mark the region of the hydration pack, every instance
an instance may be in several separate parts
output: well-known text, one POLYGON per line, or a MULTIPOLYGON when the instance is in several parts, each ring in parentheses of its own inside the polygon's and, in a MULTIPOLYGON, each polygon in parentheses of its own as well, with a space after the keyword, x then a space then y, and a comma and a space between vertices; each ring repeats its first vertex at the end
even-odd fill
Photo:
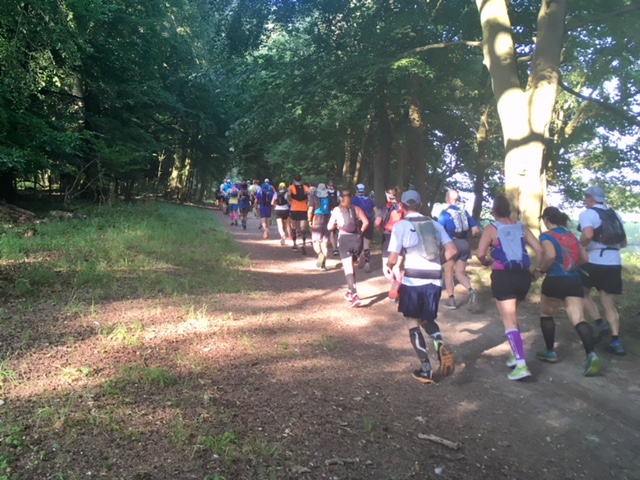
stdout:
POLYGON ((531 262, 525 247, 524 228, 521 222, 517 222, 514 224, 505 225, 495 221, 492 225, 497 229, 500 246, 492 249, 492 257, 503 265, 506 270, 524 270, 530 268, 531 262))
POLYGON ((407 248, 411 249, 411 253, 416 253, 429 261, 433 261, 441 257, 441 239, 432 219, 424 216, 411 217, 406 218, 412 225, 411 233, 416 233, 418 237, 416 244, 407 248))
POLYGON ((563 233, 559 233, 552 231, 547 232, 555 240, 556 246, 556 250, 560 251, 562 260, 561 265, 565 272, 573 272, 577 270, 580 263, 581 263, 580 248, 580 243, 573 233, 567 231, 563 233))

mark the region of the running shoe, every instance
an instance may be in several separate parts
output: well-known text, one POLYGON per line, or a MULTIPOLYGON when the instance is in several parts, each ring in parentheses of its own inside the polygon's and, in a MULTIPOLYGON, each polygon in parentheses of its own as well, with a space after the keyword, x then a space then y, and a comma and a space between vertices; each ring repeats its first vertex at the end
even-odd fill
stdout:
POLYGON ((304 244, 301 248, 301 253, 302 255, 306 255, 307 253, 305 245, 304 244))
POLYGON ((449 297, 449 298, 446 304, 445 303, 446 308, 450 309, 451 310, 456 310, 457 308, 454 297, 449 297))
POLYGON ((347 302, 351 302, 353 297, 352 293, 349 291, 347 291, 344 296, 344 298, 347 302))
POLYGON ((437 350, 438 356, 440 363, 440 372, 441 376, 448 376, 453 373, 455 369, 455 365, 452 353, 441 343, 437 350))
POLYGON ((626 355, 626 353, 620 340, 612 340, 608 346, 606 347, 606 351, 613 354, 618 356, 622 356, 626 355))
POLYGON ((361 304, 361 300, 359 298, 357 294, 353 295, 352 295, 350 307, 352 308, 357 307, 361 304))
POLYGON ((596 324, 594 329, 595 331, 594 341, 597 343, 607 336, 611 334, 611 329, 608 323, 604 320, 597 324, 596 324))
POLYGON ((267 230, 265 230, 263 234, 263 238, 266 239, 270 238, 269 237, 269 231, 267 230))
POLYGON ((426 371, 422 369, 417 369, 419 370, 414 370, 412 375, 413 377, 414 378, 422 383, 427 384, 433 384, 435 383, 432 377, 432 372, 433 371, 429 370, 426 371))
POLYGON ((316 263, 316 267, 318 268, 322 268, 323 265, 325 260, 325 256, 321 253, 318 255, 318 259, 316 263))
POLYGON ((543 350, 537 351, 535 355, 538 360, 545 361, 551 363, 556 363, 557 361, 557 355, 555 351, 551 351, 544 349, 546 350, 543 350))
POLYGON ((531 376, 531 372, 530 371, 526 365, 524 365, 520 367, 516 366, 513 371, 508 374, 508 379, 511 380, 520 380, 531 376))
POLYGON ((298 249, 296 245, 293 245, 292 248, 292 252, 298 252, 298 249))
POLYGON ((283 247, 285 245, 286 241, 286 240, 285 236, 281 236, 281 240, 280 243, 283 247))
POLYGON ((512 354, 511 354, 505 363, 507 367, 512 368, 513 368, 517 365, 517 361, 514 355, 512 354))
POLYGON ((371 271, 370 263, 369 262, 365 262, 365 272, 370 273, 371 271))
POLYGON ((600 360, 594 352, 590 352, 586 359, 585 366, 584 375, 588 377, 598 375, 600 368, 600 360))
POLYGON ((334 249, 332 254, 334 257, 338 257, 339 255, 339 251, 336 249, 334 249))
POLYGON ((477 304, 476 300, 476 292, 474 291, 470 291, 468 297, 468 308, 471 309, 475 308, 477 304))

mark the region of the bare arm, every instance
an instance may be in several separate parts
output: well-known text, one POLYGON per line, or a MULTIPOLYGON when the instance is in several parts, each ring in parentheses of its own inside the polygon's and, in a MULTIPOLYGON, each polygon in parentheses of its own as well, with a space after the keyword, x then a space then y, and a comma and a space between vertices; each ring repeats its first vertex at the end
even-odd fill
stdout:
POLYGON ((444 249, 443 258, 445 262, 447 262, 453 259, 457 253, 457 248, 454 243, 455 242, 450 242, 443 245, 444 249))
POLYGON ((364 232, 368 227, 370 222, 369 221, 362 209, 356 206, 354 208, 357 216, 360 221, 362 222, 361 231, 362 232, 364 232))
POLYGON ((389 252, 389 254, 387 262, 387 266, 390 270, 391 269, 398 263, 399 259, 399 254, 395 252, 389 252))
MULTIPOLYGON (((543 248, 539 241, 530 229, 524 226, 525 234, 525 238, 526 244, 530 246, 534 250, 536 257, 536 268, 539 270, 543 270, 541 266, 545 259, 545 256, 543 248)), ((555 254, 553 254, 552 258, 555 259, 555 254)))
POLYGON ((594 234, 594 228, 590 226, 582 228, 582 230, 580 240, 580 244, 584 247, 585 247, 592 241, 594 234))
POLYGON ((539 270, 542 272, 546 272, 551 266, 554 262, 556 258, 556 252, 555 247, 552 242, 548 240, 543 240, 541 244, 544 254, 544 261, 540 262, 540 266, 539 270))
POLYGON ((476 255, 481 264, 487 267, 491 262, 487 257, 488 251, 490 246, 492 242, 493 236, 496 231, 495 227, 493 225, 489 225, 484 231, 479 242, 478 249, 477 247, 476 255))

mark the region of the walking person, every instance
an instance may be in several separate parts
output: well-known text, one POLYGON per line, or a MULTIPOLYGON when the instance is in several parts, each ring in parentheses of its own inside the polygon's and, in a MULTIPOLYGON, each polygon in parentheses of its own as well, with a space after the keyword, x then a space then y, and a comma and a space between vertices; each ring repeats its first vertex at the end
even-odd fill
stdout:
POLYGON ((276 194, 273 199, 273 206, 275 213, 278 230, 280 237, 280 241, 281 245, 285 245, 287 237, 290 236, 289 221, 289 217, 290 213, 289 208, 289 194, 285 183, 281 182, 278 187, 276 194))
POLYGON ((511 207, 507 198, 501 195, 494 199, 492 212, 495 222, 487 226, 481 237, 477 251, 477 256, 481 264, 485 266, 492 265, 491 280, 492 295, 495 299, 515 361, 508 361, 507 366, 515 368, 508 375, 509 380, 519 380, 532 375, 527 367, 524 346, 517 319, 518 307, 525 298, 529 290, 534 272, 530 269, 531 261, 526 249, 527 244, 535 251, 537 268, 539 271, 543 258, 543 251, 539 241, 530 230, 520 222, 511 220, 511 207), (491 247, 491 259, 487 257, 491 247))
POLYGON ((326 184, 320 183, 316 188, 314 195, 310 195, 309 200, 308 220, 310 225, 312 238, 313 247, 318 259, 316 265, 319 269, 326 270, 326 259, 328 255, 328 245, 329 235, 327 226, 331 214, 330 205, 326 184))
POLYGON ((228 198, 229 210, 231 225, 238 226, 239 210, 239 184, 233 184, 228 191, 228 198))
POLYGON ((375 214, 375 203, 370 197, 366 195, 366 188, 364 184, 361 183, 356 186, 357 196, 353 198, 353 205, 359 207, 365 214, 368 220, 368 225, 366 229, 362 227, 363 247, 363 251, 358 261, 358 267, 363 268, 364 266, 366 273, 371 271, 370 263, 371 259, 371 241, 373 237, 375 214))
POLYGON ((444 264, 444 281, 448 299, 445 306, 450 309, 457 309, 454 294, 454 277, 468 292, 468 306, 471 310, 476 304, 476 294, 466 273, 467 262, 471 257, 470 237, 476 236, 480 231, 476 221, 463 209, 459 208, 458 203, 460 199, 459 192, 453 188, 446 192, 445 200, 448 207, 439 214, 438 221, 444 228, 448 235, 452 238, 458 252, 454 258, 444 264))
POLYGON ((362 251, 363 242, 360 226, 368 227, 368 219, 362 210, 358 207, 353 205, 351 201, 351 193, 348 189, 341 192, 341 200, 340 205, 333 210, 327 225, 328 231, 338 228, 338 248, 348 288, 344 298, 349 302, 351 307, 356 307, 360 305, 361 301, 357 292, 354 265, 362 251))
POLYGON ((583 302, 584 292, 577 266, 588 261, 588 255, 585 249, 568 229, 569 217, 555 207, 547 207, 543 212, 541 217, 547 231, 540 235, 540 241, 545 255, 538 274, 546 275, 541 288, 540 315, 540 325, 546 349, 536 352, 536 358, 553 364, 558 360, 555 348, 555 323, 553 314, 559 307, 563 306, 583 345, 586 356, 584 376, 593 376, 599 372, 600 361, 594 351, 594 342, 593 329, 584 319, 584 307, 583 302))
MULTIPOLYGON (((258 204, 256 200, 257 193, 260 189, 259 179, 254 179, 252 183, 249 187, 249 191, 251 198, 251 202, 254 212, 255 218, 260 218, 259 213, 258 204)), ((262 228, 261 222, 258 228, 262 228)))
POLYGON ((239 192, 238 205, 238 209, 241 220, 242 229, 246 230, 247 226, 247 220, 248 214, 251 208, 251 198, 247 182, 243 182, 240 186, 239 192))
POLYGON ((301 251, 302 255, 306 255, 306 248, 308 197, 311 190, 302 183, 302 179, 300 174, 295 174, 293 184, 289 186, 290 212, 290 221, 291 233, 293 242, 292 251, 297 253, 297 239, 302 238, 302 244, 301 251))
POLYGON ((589 257, 588 263, 581 266, 580 275, 585 290, 584 305, 587 315, 596 323, 596 339, 600 340, 610 333, 612 338, 606 348, 609 353, 623 357, 626 353, 619 337, 620 322, 618 312, 615 305, 615 297, 622 294, 622 260, 619 249, 626 247, 627 239, 622 220, 615 211, 605 206, 605 192, 601 187, 591 186, 585 191, 585 202, 587 209, 579 215, 579 228, 581 232, 580 243, 585 247, 589 257), (604 310, 606 322, 601 318, 597 307, 591 296, 591 291, 594 287, 598 291, 599 300, 604 310))
MULTIPOLYGON (((340 197, 338 191, 335 189, 333 180, 329 180, 326 185, 327 185, 328 196, 330 203, 330 211, 332 211, 339 205, 340 201, 340 197)), ((339 256, 339 252, 337 248, 337 231, 333 230, 329 232, 329 238, 332 248, 332 254, 335 258, 339 256)))
POLYGON ((404 218, 405 211, 400 200, 400 191, 398 187, 393 187, 385 190, 386 203, 382 208, 378 209, 374 224, 375 228, 382 233, 382 258, 383 274, 392 284, 389 294, 389 298, 394 301, 397 299, 397 292, 400 285, 402 276, 401 269, 402 260, 400 257, 392 270, 387 269, 388 249, 392 230, 394 225, 404 218))
POLYGON ((440 224, 419 213, 422 204, 420 195, 414 189, 402 193, 401 202, 405 211, 405 218, 397 222, 392 229, 388 250, 387 270, 393 270, 402 252, 405 256, 404 262, 405 268, 399 293, 398 311, 409 320, 409 331, 410 341, 421 363, 421 368, 413 372, 413 377, 424 384, 434 383, 433 372, 421 326, 434 343, 436 353, 440 361, 440 376, 450 376, 455 368, 453 355, 444 344, 439 326, 436 322, 439 302, 442 290, 442 270, 441 263, 450 259, 456 254, 455 246, 440 224))
POLYGON ((272 186, 268 183, 264 183, 258 191, 256 195, 256 201, 258 204, 261 225, 264 230, 263 235, 263 239, 269 239, 269 234, 270 222, 272 214, 272 203, 274 195, 272 186))

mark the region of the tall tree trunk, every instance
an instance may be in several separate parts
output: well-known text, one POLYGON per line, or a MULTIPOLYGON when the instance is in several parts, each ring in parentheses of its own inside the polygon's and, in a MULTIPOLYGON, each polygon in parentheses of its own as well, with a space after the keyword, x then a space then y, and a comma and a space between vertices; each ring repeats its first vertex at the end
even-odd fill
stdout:
POLYGON ((343 166, 342 171, 342 182, 344 188, 349 188, 351 184, 352 179, 351 172, 351 164, 353 152, 354 139, 352 130, 349 128, 347 132, 347 138, 345 141, 345 150, 343 166))
POLYGON ((413 173, 414 187, 424 201, 427 197, 427 174, 425 157, 424 138, 424 126, 421 107, 419 99, 420 83, 417 75, 411 75, 410 79, 410 83, 409 128, 407 140, 410 168, 413 173))
POLYGON ((388 107, 387 102, 386 93, 383 93, 378 100, 376 113, 378 128, 378 148, 373 160, 373 189, 375 193, 376 205, 381 206, 387 201, 384 193, 389 176, 391 156, 392 141, 393 141, 388 107))
POLYGON ((529 228, 539 231, 539 215, 546 198, 546 186, 542 180, 544 175, 543 160, 545 146, 557 92, 566 0, 543 0, 538 17, 537 39, 530 78, 526 90, 522 89, 518 78, 515 51, 507 7, 505 0, 476 0, 482 25, 484 62, 490 73, 503 133, 505 149, 505 189, 514 211, 529 228))
POLYGON ((476 160, 474 184, 473 183, 474 197, 474 203, 472 209, 472 216, 477 222, 481 215, 484 196, 485 175, 487 167, 487 149, 489 130, 488 117, 490 106, 485 104, 482 108, 482 113, 479 126, 476 135, 477 156, 476 160))

